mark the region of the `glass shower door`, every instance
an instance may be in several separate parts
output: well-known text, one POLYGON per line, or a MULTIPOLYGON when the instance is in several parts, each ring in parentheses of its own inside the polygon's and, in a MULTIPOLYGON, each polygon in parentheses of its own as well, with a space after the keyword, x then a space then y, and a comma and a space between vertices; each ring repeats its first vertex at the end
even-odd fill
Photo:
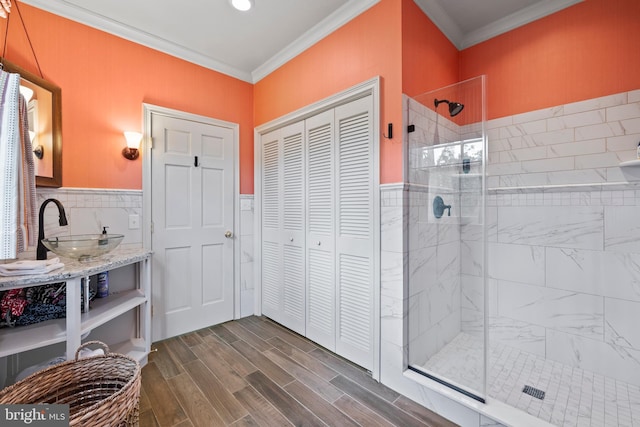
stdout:
POLYGON ((409 368, 474 398, 484 402, 486 377, 485 350, 485 241, 484 215, 485 199, 485 150, 483 99, 483 77, 464 82, 410 99, 406 106, 410 125, 414 129, 409 134, 408 146, 409 216, 408 228, 409 250, 409 368))

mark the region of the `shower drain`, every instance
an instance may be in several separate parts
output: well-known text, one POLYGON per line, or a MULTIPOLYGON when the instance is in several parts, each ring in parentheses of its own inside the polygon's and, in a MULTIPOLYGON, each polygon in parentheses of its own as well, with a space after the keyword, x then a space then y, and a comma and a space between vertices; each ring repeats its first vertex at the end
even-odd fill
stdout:
POLYGON ((545 396, 545 392, 539 389, 529 386, 530 385, 525 385, 522 391, 524 393, 541 400, 543 400, 545 396))

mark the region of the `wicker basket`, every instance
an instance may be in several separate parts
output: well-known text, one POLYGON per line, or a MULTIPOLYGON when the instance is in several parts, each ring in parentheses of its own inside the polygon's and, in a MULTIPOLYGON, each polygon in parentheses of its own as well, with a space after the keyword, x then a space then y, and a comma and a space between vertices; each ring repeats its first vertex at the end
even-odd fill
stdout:
POLYGON ((141 384, 139 363, 130 357, 115 353, 110 353, 107 345, 99 341, 90 341, 80 346, 76 352, 75 360, 64 362, 39 371, 0 391, 0 404, 33 404, 42 403, 70 405, 70 426, 113 427, 138 426, 140 384, 141 384), (105 355, 79 359, 80 349, 93 344, 103 346, 105 355))

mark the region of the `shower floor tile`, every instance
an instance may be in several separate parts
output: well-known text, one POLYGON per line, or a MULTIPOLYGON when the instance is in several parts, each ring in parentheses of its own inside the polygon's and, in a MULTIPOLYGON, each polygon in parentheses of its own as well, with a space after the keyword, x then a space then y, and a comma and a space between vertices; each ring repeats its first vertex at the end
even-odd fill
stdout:
MULTIPOLYGON (((489 397, 501 401, 557 426, 567 426, 612 427, 619 426, 640 427, 640 387, 577 368, 565 365, 501 344, 494 344, 490 348, 487 393, 489 397), (546 396, 541 400, 522 392, 525 385, 544 391, 546 396)), ((423 366, 424 369, 467 389, 482 390, 482 357, 483 339, 466 333, 461 333, 423 366)))

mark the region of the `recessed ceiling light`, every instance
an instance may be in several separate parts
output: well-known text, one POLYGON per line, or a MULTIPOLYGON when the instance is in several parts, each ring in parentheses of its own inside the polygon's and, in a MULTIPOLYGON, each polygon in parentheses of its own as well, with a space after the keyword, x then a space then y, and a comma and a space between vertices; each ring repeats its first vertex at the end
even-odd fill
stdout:
POLYGON ((231 4, 238 10, 243 11, 247 11, 252 8, 254 4, 254 0, 231 0, 231 4))

